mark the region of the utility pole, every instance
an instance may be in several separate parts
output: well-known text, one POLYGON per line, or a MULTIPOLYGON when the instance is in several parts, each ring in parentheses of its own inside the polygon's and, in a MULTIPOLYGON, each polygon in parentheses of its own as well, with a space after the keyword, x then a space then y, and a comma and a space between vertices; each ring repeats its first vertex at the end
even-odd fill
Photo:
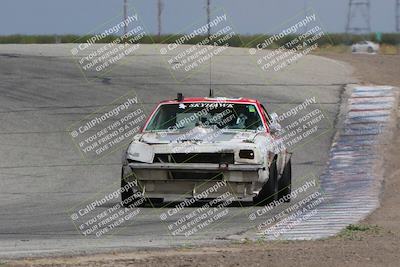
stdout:
POLYGON ((348 11, 347 21, 346 28, 346 34, 368 34, 371 32, 370 19, 370 0, 349 0, 348 11))
MULTIPOLYGON (((127 0, 124 0, 123 7, 123 11, 124 21, 128 20, 127 19, 127 0)), ((124 29, 124 35, 127 34, 128 30, 127 25, 125 22, 124 29)))
POLYGON ((209 26, 210 24, 210 1, 212 0, 207 0, 207 18, 208 32, 207 31, 208 38, 209 40, 210 36, 211 30, 209 26))
POLYGON ((158 0, 157 9, 158 7, 158 39, 160 43, 161 41, 162 25, 161 14, 162 16, 163 5, 162 0, 158 0))
MULTIPOLYGON (((307 0, 304 0, 304 18, 306 18, 308 14, 308 5, 307 0)), ((304 31, 305 34, 308 30, 308 24, 306 24, 304 31)))
POLYGON ((395 6, 396 14, 396 31, 399 32, 400 32, 400 0, 396 0, 396 8, 395 6))

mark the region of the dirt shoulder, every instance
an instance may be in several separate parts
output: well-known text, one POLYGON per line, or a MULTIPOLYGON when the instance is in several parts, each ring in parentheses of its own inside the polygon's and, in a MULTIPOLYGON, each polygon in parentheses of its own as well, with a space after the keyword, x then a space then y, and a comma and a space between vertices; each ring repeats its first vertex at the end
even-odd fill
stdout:
MULTIPOLYGON (((381 207, 357 226, 347 229, 337 237, 315 241, 288 241, 253 243, 237 243, 222 247, 209 247, 155 250, 146 250, 138 252, 104 254, 76 257, 67 257, 13 261, 3 264, 9 266, 149 266, 288 266, 319 266, 323 264, 330 266, 398 266, 400 259, 400 176, 400 138, 395 138, 394 144, 385 148, 386 154, 384 191, 381 202, 381 207)), ((330 53, 320 53, 320 55, 350 63, 356 68, 355 76, 366 83, 394 85, 400 87, 400 56, 378 55, 357 55, 330 53)), ((395 136, 400 135, 398 120, 395 136)))
POLYGON ((322 56, 346 62, 352 65, 355 69, 354 76, 364 83, 370 83, 378 85, 392 85, 400 88, 400 55, 379 55, 357 54, 343 53, 325 52, 321 52, 316 54, 322 56))

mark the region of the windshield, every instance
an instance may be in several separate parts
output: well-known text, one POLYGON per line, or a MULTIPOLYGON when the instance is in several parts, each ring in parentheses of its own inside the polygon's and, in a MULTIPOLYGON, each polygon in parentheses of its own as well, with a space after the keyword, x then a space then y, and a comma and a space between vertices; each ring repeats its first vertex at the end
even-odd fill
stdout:
POLYGON ((197 126, 201 127, 225 129, 256 130, 263 130, 264 128, 261 118, 255 105, 251 104, 242 104, 215 102, 214 103, 191 103, 167 104, 161 105, 152 117, 146 129, 147 131, 168 130, 189 130, 197 126))

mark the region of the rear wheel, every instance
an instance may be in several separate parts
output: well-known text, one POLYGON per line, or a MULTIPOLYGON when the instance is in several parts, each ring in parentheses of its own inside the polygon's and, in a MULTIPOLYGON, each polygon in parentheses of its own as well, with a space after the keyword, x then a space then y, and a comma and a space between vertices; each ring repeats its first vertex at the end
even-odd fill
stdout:
POLYGON ((253 204, 261 206, 266 205, 270 203, 276 198, 277 194, 277 175, 278 177, 276 158, 275 158, 269 169, 269 178, 266 184, 265 183, 258 195, 253 198, 253 204))
MULTIPOLYGON (((286 195, 289 195, 291 192, 292 175, 291 174, 291 159, 289 159, 289 160, 285 166, 282 176, 279 180, 278 185, 279 190, 278 197, 279 199, 286 195)), ((288 198, 284 201, 286 202, 290 202, 290 198, 288 198)))
POLYGON ((373 48, 372 47, 368 47, 367 52, 369 53, 373 53, 373 48))

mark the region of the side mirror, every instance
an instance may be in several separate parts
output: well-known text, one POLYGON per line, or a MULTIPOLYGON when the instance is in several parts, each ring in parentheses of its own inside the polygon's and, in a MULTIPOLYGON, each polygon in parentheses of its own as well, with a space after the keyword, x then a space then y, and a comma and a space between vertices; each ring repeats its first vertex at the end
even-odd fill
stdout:
POLYGON ((282 129, 281 125, 277 122, 278 117, 277 113, 272 113, 271 115, 270 113, 271 122, 270 126, 269 124, 270 132, 272 135, 276 135, 283 130, 282 129))
POLYGON ((277 122, 278 118, 279 117, 277 113, 271 113, 270 116, 272 122, 277 122))
POLYGON ((275 122, 275 123, 270 124, 269 129, 270 129, 270 133, 273 135, 275 135, 279 134, 282 130, 282 128, 280 124, 275 122))

